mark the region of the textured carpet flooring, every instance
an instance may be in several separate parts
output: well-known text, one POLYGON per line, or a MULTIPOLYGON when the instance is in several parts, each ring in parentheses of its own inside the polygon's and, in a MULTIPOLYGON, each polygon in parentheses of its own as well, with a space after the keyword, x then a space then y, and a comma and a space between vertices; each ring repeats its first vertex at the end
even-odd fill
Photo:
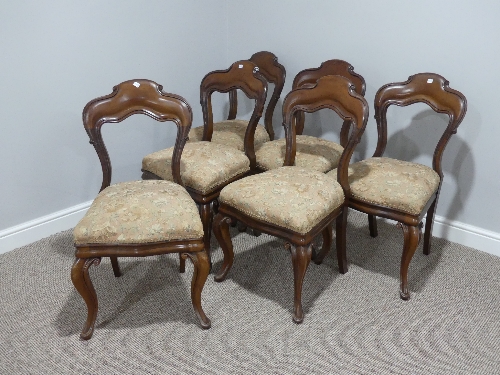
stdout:
MULTIPOLYGON (((410 266, 409 281, 412 298, 406 302, 399 299, 398 290, 399 262, 402 244, 402 231, 393 225, 379 222, 379 237, 369 237, 366 216, 351 211, 349 218, 348 251, 349 272, 344 275, 338 273, 334 248, 321 266, 311 263, 305 278, 303 301, 306 315, 302 325, 292 323, 293 284, 291 259, 281 240, 265 235, 254 237, 244 233, 232 232, 236 255, 233 269, 224 283, 215 283, 210 276, 202 295, 204 310, 212 321, 212 328, 205 331, 199 328, 190 303, 189 292, 192 269, 189 261, 185 275, 177 273, 177 256, 119 259, 124 276, 114 279, 109 260, 103 260, 100 266, 90 269, 100 304, 95 333, 89 342, 78 340, 86 315, 85 304, 70 282, 70 269, 74 258, 71 231, 63 232, 0 256, 0 374, 406 374, 500 374, 500 258, 443 240, 433 239, 432 255, 424 256, 419 247, 410 266)), ((215 270, 220 266, 221 250, 214 250, 215 270)))

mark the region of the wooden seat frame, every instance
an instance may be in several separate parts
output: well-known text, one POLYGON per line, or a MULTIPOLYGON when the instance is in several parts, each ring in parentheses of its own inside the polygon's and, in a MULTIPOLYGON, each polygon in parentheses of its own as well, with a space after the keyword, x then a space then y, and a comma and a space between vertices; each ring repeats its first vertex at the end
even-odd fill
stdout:
MULTIPOLYGON (((228 93, 239 88, 250 99, 255 99, 255 106, 245 134, 245 154, 250 161, 250 170, 234 177, 221 184, 206 194, 188 186, 185 187, 199 207, 201 219, 203 224, 205 249, 209 257, 211 268, 210 241, 212 228, 213 210, 217 210, 217 199, 223 187, 230 183, 248 175, 255 169, 256 161, 254 146, 254 135, 258 122, 261 118, 266 99, 267 89, 267 83, 264 77, 260 74, 259 69, 253 62, 245 60, 235 62, 228 70, 219 70, 208 73, 202 81, 200 88, 200 100, 203 113, 204 124, 203 141, 211 141, 213 130, 213 118, 211 97, 214 92, 228 93)), ((163 179, 160 177, 143 169, 142 179, 163 179)), ((184 272, 184 261, 180 262, 180 272, 184 272)))
POLYGON ((411 76, 404 82, 386 84, 379 89, 375 97, 375 116, 378 132, 378 142, 373 157, 382 157, 387 146, 387 109, 392 105, 403 107, 416 103, 425 103, 438 113, 446 113, 449 117, 449 122, 436 147, 433 155, 432 168, 440 177, 439 185, 435 193, 431 196, 420 214, 414 215, 392 208, 371 203, 349 196, 349 207, 368 214, 370 235, 375 238, 378 234, 376 222, 376 216, 394 220, 398 222, 398 226, 402 228, 404 236, 404 242, 400 268, 400 297, 404 300, 410 299, 410 293, 408 287, 408 268, 422 235, 422 221, 426 214, 423 253, 428 255, 430 251, 434 216, 443 178, 443 173, 441 164, 443 152, 451 136, 455 134, 466 113, 467 103, 465 96, 460 92, 449 87, 449 82, 442 76, 432 73, 422 73, 411 76))
MULTIPOLYGON (((83 124, 92 144, 97 152, 102 167, 103 179, 100 192, 110 185, 112 172, 110 159, 101 134, 101 126, 106 123, 118 123, 135 114, 143 114, 161 122, 174 122, 177 126, 177 134, 172 163, 172 173, 177 184, 183 186, 180 174, 180 164, 181 156, 192 122, 192 112, 188 103, 180 96, 162 92, 162 86, 148 80, 139 79, 124 82, 114 87, 111 94, 91 100, 83 109, 83 124)), ((179 253, 183 259, 189 258, 195 266, 191 286, 191 297, 193 306, 202 328, 210 328, 211 323, 203 311, 201 304, 201 293, 209 272, 209 259, 205 251, 203 238, 198 239, 166 241, 151 243, 133 243, 127 244, 101 243, 76 244, 75 261, 71 271, 72 282, 86 303, 88 312, 87 319, 80 336, 84 340, 90 339, 93 333, 98 309, 97 296, 89 275, 90 266, 99 264, 102 257, 110 257, 115 277, 122 276, 116 257, 140 257, 170 253, 179 253)))
MULTIPOLYGON (((303 280, 308 266, 313 255, 312 241, 319 233, 323 233, 324 241, 322 251, 323 256, 328 252, 332 244, 333 221, 336 220, 337 235, 336 240, 339 271, 344 274, 347 270, 345 258, 345 234, 347 222, 347 209, 342 205, 332 212, 306 234, 298 233, 289 229, 250 217, 238 209, 221 202, 216 216, 214 220, 214 233, 224 253, 224 259, 220 271, 215 277, 215 281, 224 281, 233 263, 234 255, 229 230, 230 223, 236 220, 250 227, 271 235, 282 238, 287 242, 285 246, 291 251, 294 275, 294 306, 293 321, 301 324, 304 316, 301 297, 303 280)), ((286 134, 286 152, 285 165, 290 166, 294 165, 296 150, 296 132, 294 118, 299 111, 312 112, 327 108, 334 110, 339 116, 353 124, 353 130, 339 163, 338 180, 342 187, 345 195, 349 197, 349 186, 347 178, 347 168, 354 149, 365 129, 368 116, 368 106, 364 98, 356 93, 353 86, 346 78, 338 76, 322 77, 313 87, 299 88, 290 92, 284 100, 283 109, 283 124, 286 134)))

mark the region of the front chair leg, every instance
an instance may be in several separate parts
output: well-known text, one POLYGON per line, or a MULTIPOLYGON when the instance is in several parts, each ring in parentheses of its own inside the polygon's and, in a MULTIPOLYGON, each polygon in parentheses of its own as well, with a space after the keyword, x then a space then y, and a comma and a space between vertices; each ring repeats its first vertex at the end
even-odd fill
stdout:
POLYGON ((294 306, 293 321, 298 324, 303 322, 304 315, 302 305, 302 289, 304 277, 311 259, 312 253, 312 244, 308 244, 307 246, 295 246, 287 243, 285 246, 290 250, 292 256, 292 260, 294 275, 294 306))
MULTIPOLYGON (((199 204, 199 211, 203 227, 204 235, 204 247, 209 259, 210 271, 212 267, 210 242, 211 238, 212 224, 213 212, 211 208, 211 202, 206 204, 199 204)), ((185 259, 179 254, 179 262, 180 260, 179 270, 180 274, 185 272, 185 259)))
POLYGON ((86 340, 90 339, 93 333, 98 309, 98 303, 97 296, 89 275, 89 267, 94 264, 96 266, 100 264, 101 258, 77 258, 72 267, 71 274, 71 278, 74 286, 86 303, 88 312, 86 322, 80 335, 81 339, 86 340))
POLYGON ((410 299, 410 294, 408 288, 408 271, 409 265, 419 243, 421 235, 421 226, 411 226, 400 223, 397 224, 403 229, 404 237, 404 244, 403 251, 401 259, 400 274, 400 295, 401 299, 406 300, 410 299))
POLYGON ((315 264, 320 264, 323 262, 324 258, 328 253, 331 247, 333 240, 333 223, 329 223, 327 227, 324 228, 322 232, 323 242, 320 252, 315 255, 314 254, 314 247, 313 250, 313 256, 312 258, 315 264))
POLYGON ((185 261, 188 256, 194 265, 194 270, 191 285, 191 298, 193 307, 203 329, 207 329, 211 327, 211 322, 204 312, 201 305, 201 293, 209 273, 210 269, 208 256, 204 250, 196 253, 180 253, 181 256, 185 261))
POLYGON ((223 251, 224 257, 222 266, 220 271, 215 275, 214 280, 218 282, 224 281, 228 273, 232 266, 234 258, 234 253, 229 231, 229 226, 231 223, 231 218, 230 218, 219 213, 214 217, 213 227, 214 233, 223 251))

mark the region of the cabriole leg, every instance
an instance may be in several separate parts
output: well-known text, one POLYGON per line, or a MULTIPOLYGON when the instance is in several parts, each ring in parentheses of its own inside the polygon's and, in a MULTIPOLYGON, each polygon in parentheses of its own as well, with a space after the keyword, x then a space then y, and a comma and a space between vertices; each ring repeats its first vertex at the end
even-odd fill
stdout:
POLYGON ((87 319, 80 335, 81 339, 86 340, 90 339, 93 333, 98 309, 98 305, 97 296, 89 275, 89 268, 92 264, 99 265, 102 258, 77 258, 72 267, 71 274, 71 278, 74 286, 86 303, 88 312, 87 319))
POLYGON ((408 271, 409 265, 419 243, 420 238, 421 234, 421 226, 410 226, 400 223, 397 224, 403 229, 404 237, 404 242, 403 253, 401 258, 400 275, 400 295, 401 299, 406 300, 410 299, 410 294, 408 288, 408 271))
POLYGON ((207 329, 211 327, 211 321, 205 314, 202 308, 201 301, 201 294, 210 270, 208 256, 204 250, 196 253, 182 253, 181 256, 184 260, 188 257, 190 258, 194 266, 193 276, 191 286, 191 298, 193 307, 203 329, 207 329))
POLYGON ((220 271, 215 275, 214 280, 218 282, 224 281, 228 273, 232 266, 234 258, 234 253, 229 231, 229 226, 231 222, 231 218, 225 216, 219 213, 214 217, 213 227, 214 233, 223 251, 224 257, 222 266, 220 271))
POLYGON ((294 275, 294 306, 293 321, 298 324, 303 322, 304 315, 302 305, 302 290, 304 277, 311 259, 312 251, 312 247, 311 243, 306 246, 297 246, 286 244, 290 251, 292 256, 292 260, 294 275))

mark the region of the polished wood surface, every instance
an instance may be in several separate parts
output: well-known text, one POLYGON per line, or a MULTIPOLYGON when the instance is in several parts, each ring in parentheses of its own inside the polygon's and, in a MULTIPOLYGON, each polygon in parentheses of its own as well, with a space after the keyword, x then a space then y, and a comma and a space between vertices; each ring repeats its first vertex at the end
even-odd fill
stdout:
POLYGON ((400 297, 405 300, 410 298, 407 279, 408 269, 412 257, 421 239, 422 220, 426 215, 423 253, 429 255, 435 210, 438 200, 443 178, 441 161, 444 150, 452 135, 456 133, 458 127, 464 118, 467 108, 467 102, 465 96, 460 92, 449 87, 449 82, 442 76, 432 73, 421 73, 409 77, 407 81, 403 82, 386 84, 379 89, 375 97, 375 116, 378 132, 378 141, 373 157, 382 157, 387 145, 387 110, 392 104, 402 107, 417 103, 425 103, 438 113, 446 113, 449 117, 449 122, 444 132, 440 137, 433 154, 432 168, 439 174, 440 180, 438 189, 430 198, 421 213, 417 215, 413 215, 388 207, 378 205, 350 197, 349 202, 350 207, 368 214, 370 235, 375 238, 378 234, 375 217, 379 216, 397 221, 403 230, 404 236, 404 243, 400 271, 400 297))
MULTIPOLYGON (((104 123, 117 123, 135 114, 144 114, 160 122, 168 121, 177 124, 177 134, 172 165, 172 170, 175 182, 182 185, 180 174, 180 159, 192 122, 192 112, 190 106, 182 97, 172 94, 164 93, 162 87, 154 82, 140 79, 124 82, 114 87, 111 94, 90 101, 83 110, 83 121, 85 129, 98 155, 102 167, 103 179, 101 191, 111 184, 111 162, 102 137, 101 128, 104 123)), ((202 327, 209 328, 211 323, 201 308, 201 293, 210 268, 208 258, 204 248, 204 240, 200 239, 180 241, 170 241, 155 243, 105 244, 99 243, 75 244, 75 253, 76 259, 71 271, 71 277, 73 284, 84 300, 87 306, 87 319, 80 336, 84 340, 92 338, 98 309, 97 295, 89 274, 89 267, 99 265, 102 257, 110 257, 114 274, 118 278, 121 274, 117 257, 140 257, 170 253, 179 253, 182 257, 191 259, 194 266, 191 294, 193 307, 202 327)))
MULTIPOLYGON (((260 51, 252 55, 249 60, 253 62, 258 67, 260 72, 268 82, 274 84, 274 89, 266 109, 264 120, 265 127, 269 135, 270 140, 274 140, 274 132, 272 120, 274 111, 283 89, 285 81, 286 73, 284 66, 279 63, 277 58, 273 53, 266 51, 260 51)), ((229 120, 235 119, 237 114, 237 98, 236 91, 234 90, 230 92, 230 109, 228 119, 229 120)))
MULTIPOLYGON (((355 88, 355 92, 364 97, 366 86, 364 78, 359 74, 354 71, 354 67, 349 63, 343 60, 335 59, 324 61, 318 68, 305 69, 299 72, 295 77, 292 85, 292 89, 309 85, 314 85, 319 78, 328 75, 339 75, 346 78, 351 81, 355 88)), ((345 148, 349 135, 350 125, 349 121, 345 121, 341 129, 340 138, 340 145, 345 148)), ((303 133, 305 121, 305 117, 303 113, 297 113, 297 134, 300 135, 303 133)))
MULTIPOLYGON (((345 256, 345 234, 347 222, 347 207, 341 205, 313 227, 309 232, 304 234, 260 220, 250 217, 237 207, 232 207, 221 201, 213 225, 215 235, 224 253, 224 259, 220 270, 215 276, 215 281, 223 281, 227 276, 234 261, 233 247, 229 232, 229 226, 236 221, 262 232, 284 239, 286 248, 291 252, 294 280, 294 303, 293 322, 302 323, 304 316, 302 305, 302 286, 307 268, 311 260, 320 263, 328 252, 332 241, 332 225, 335 220, 337 233, 336 241, 339 269, 342 274, 347 271, 345 256), (312 242, 315 237, 325 231, 330 232, 322 235, 325 241, 319 254, 313 259, 313 252, 312 242)), ((349 185, 347 179, 347 169, 354 149, 365 129, 368 117, 368 106, 365 99, 355 92, 354 86, 346 78, 338 76, 328 76, 320 79, 312 86, 298 88, 290 92, 284 100, 283 109, 284 118, 283 123, 286 133, 286 153, 285 164, 289 166, 293 165, 295 154, 295 123, 293 119, 297 111, 312 112, 327 108, 335 111, 345 120, 353 123, 353 130, 342 155, 339 166, 339 177, 345 196, 349 196, 349 185)))

